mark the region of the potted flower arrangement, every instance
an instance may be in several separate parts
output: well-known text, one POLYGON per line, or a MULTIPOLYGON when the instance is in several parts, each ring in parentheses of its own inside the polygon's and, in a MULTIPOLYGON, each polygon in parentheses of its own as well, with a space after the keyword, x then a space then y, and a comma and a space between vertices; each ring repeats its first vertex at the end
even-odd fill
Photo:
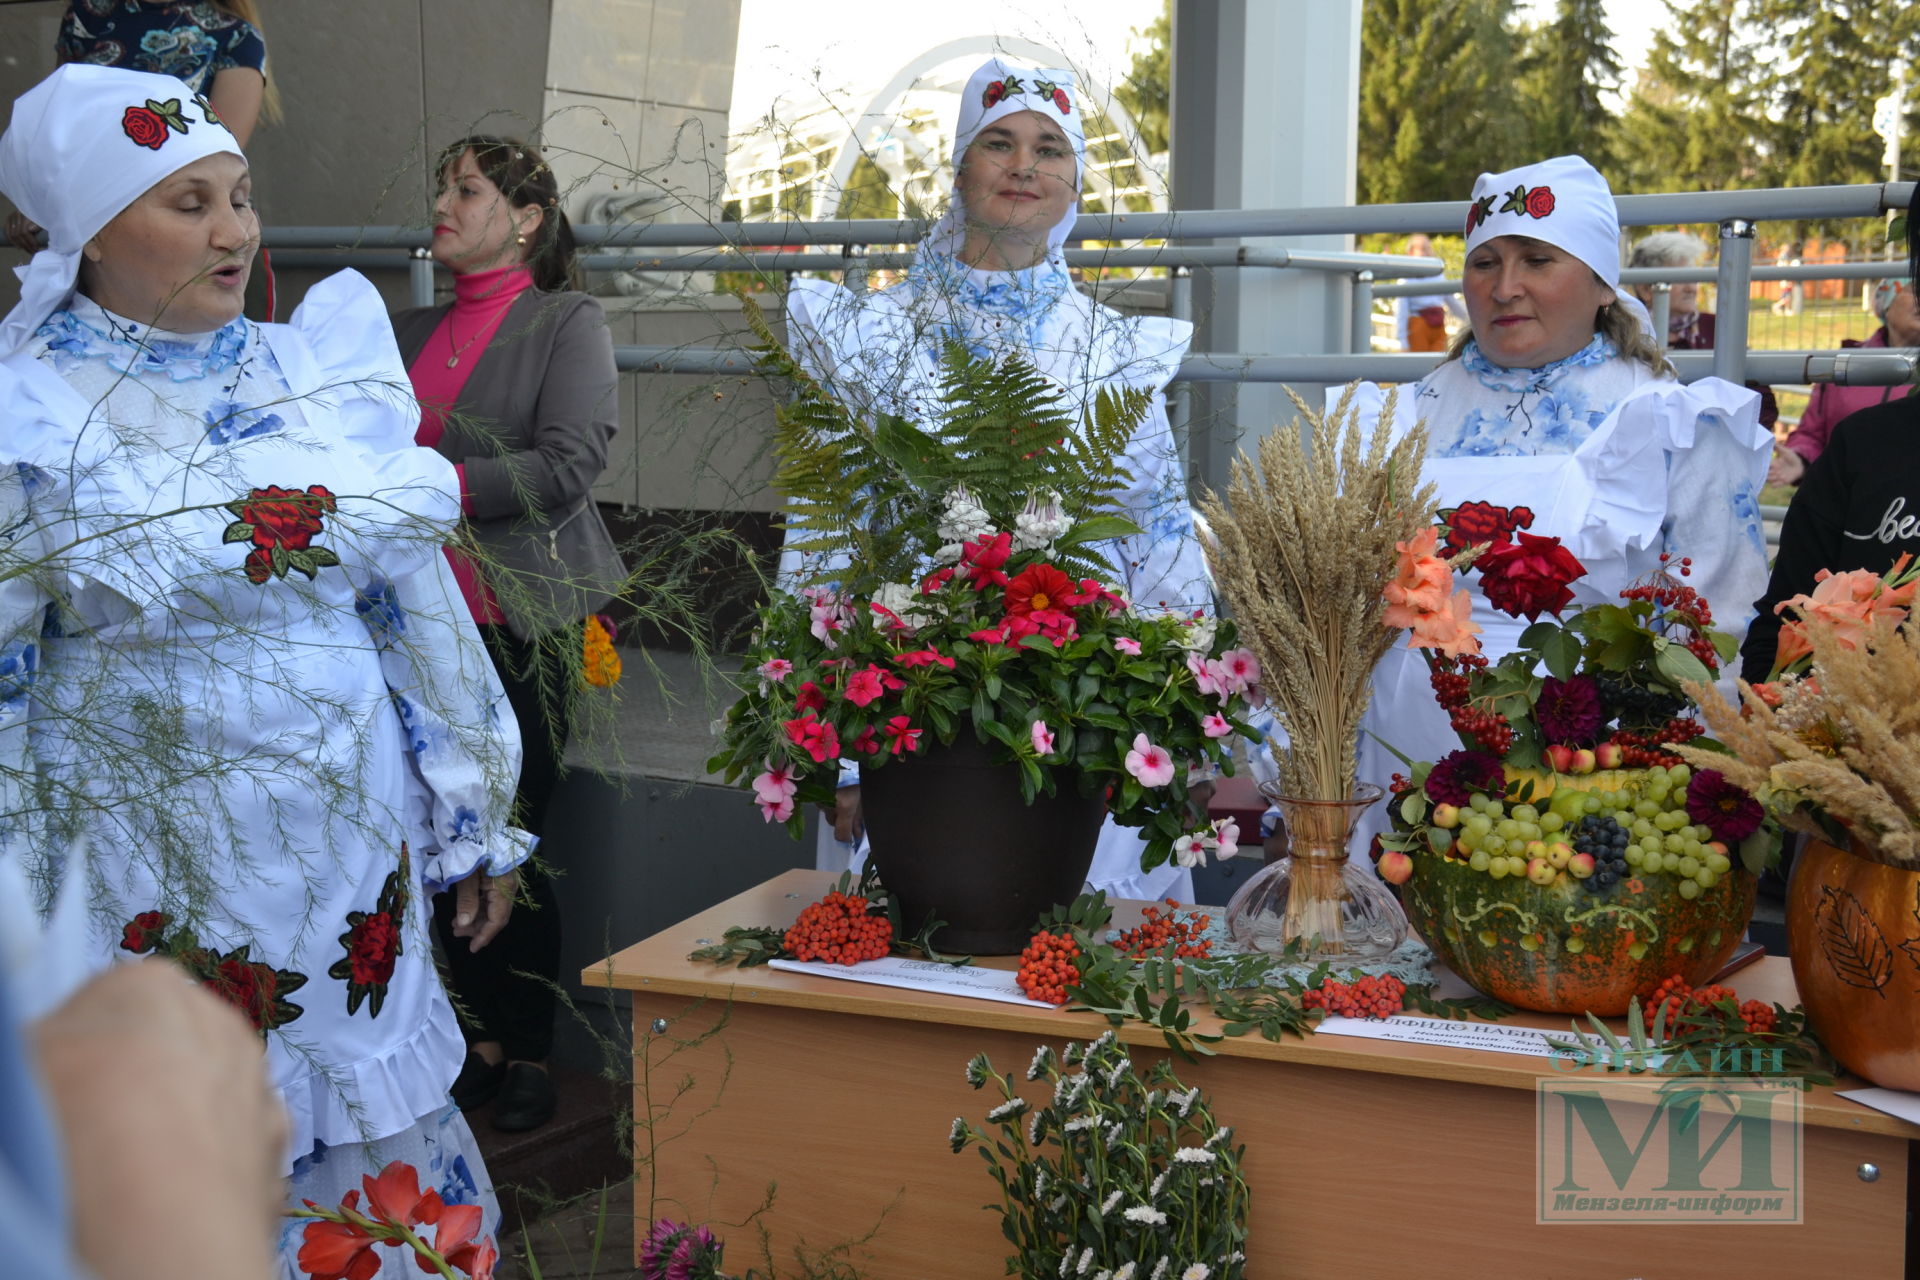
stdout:
POLYGON ((1796 616, 1782 626, 1773 677, 1762 685, 1741 685, 1742 708, 1735 709, 1711 687, 1694 690, 1720 749, 1681 748, 1689 760, 1752 792, 1771 816, 1812 838, 1795 858, 1787 900, 1789 950, 1797 986, 1813 1029, 1830 1051, 1852 1071, 1886 1087, 1920 1091, 1920 820, 1920 710, 1913 698, 1920 681, 1920 640, 1906 624, 1919 574, 1905 556, 1884 577, 1865 570, 1821 574, 1814 592, 1784 601, 1781 612, 1796 616))
POLYGON ((1509 1003, 1540 1011, 1617 1015, 1657 983, 1675 974, 1696 985, 1718 969, 1740 940, 1753 906, 1756 874, 1773 849, 1759 802, 1720 770, 1690 764, 1674 750, 1705 732, 1687 712, 1688 690, 1701 688, 1733 652, 1732 638, 1713 630, 1709 606, 1685 583, 1690 563, 1664 559, 1663 570, 1623 591, 1619 602, 1565 612, 1586 569, 1556 540, 1519 532, 1528 514, 1476 503, 1440 512, 1440 523, 1401 547, 1388 622, 1410 631, 1409 646, 1425 650, 1436 695, 1463 747, 1395 777, 1379 870, 1398 885, 1414 927, 1444 961, 1477 989, 1509 1003), (1461 627, 1468 593, 1452 586, 1455 570, 1480 572, 1483 594, 1496 609, 1531 621, 1516 651, 1494 662, 1481 654, 1478 637, 1461 627))
POLYGON ((1176 858, 1189 866, 1230 847, 1194 802, 1191 783, 1225 766, 1248 701, 1259 697, 1259 665, 1227 620, 1150 610, 1112 585, 1108 546, 1138 529, 1115 511, 1110 496, 1124 483, 1123 447, 1149 402, 1144 392, 1103 392, 1081 422, 1061 410, 1053 386, 1018 358, 996 366, 951 347, 944 361, 940 421, 927 425, 849 409, 799 368, 754 315, 765 367, 792 380, 797 394, 778 416, 776 488, 788 498, 789 550, 824 558, 809 578, 774 591, 761 613, 711 770, 752 787, 763 815, 801 834, 803 803, 833 801, 845 759, 857 765, 872 856, 911 933, 931 918, 945 923, 934 939, 945 949, 1017 953, 1041 912, 1079 893, 1103 819, 1142 830, 1144 868, 1176 858))

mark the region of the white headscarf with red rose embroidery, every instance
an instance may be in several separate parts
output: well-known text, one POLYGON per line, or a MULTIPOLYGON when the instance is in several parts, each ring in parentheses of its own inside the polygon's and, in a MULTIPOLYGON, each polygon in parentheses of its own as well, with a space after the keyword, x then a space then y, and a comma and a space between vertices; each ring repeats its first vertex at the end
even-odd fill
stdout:
MULTIPOLYGON (((1072 147, 1076 164, 1076 186, 1085 174, 1085 138, 1080 92, 1073 71, 1060 68, 1036 68, 995 57, 982 64, 971 76, 961 95, 953 152, 955 184, 945 213, 926 238, 926 245, 950 256, 957 252, 965 239, 965 204, 958 188, 958 173, 967 151, 984 128, 1006 117, 1026 111, 1037 112, 1059 128, 1072 147)), ((1078 216, 1077 199, 1048 234, 1048 256, 1057 256, 1078 216)))
POLYGON ((0 189, 22 214, 47 231, 49 244, 16 272, 21 281, 21 299, 0 324, 0 359, 19 351, 47 317, 65 303, 77 279, 82 246, 118 214, 165 177, 208 155, 227 153, 245 158, 235 137, 188 85, 174 77, 76 62, 65 65, 16 100, 8 127, 0 140, 0 189))
POLYGON ((1466 253, 1492 238, 1509 235, 1523 236, 1553 245, 1588 265, 1608 286, 1618 288, 1620 267, 1620 228, 1614 198, 1606 179, 1580 156, 1561 156, 1499 173, 1481 173, 1474 186, 1466 224, 1466 253))

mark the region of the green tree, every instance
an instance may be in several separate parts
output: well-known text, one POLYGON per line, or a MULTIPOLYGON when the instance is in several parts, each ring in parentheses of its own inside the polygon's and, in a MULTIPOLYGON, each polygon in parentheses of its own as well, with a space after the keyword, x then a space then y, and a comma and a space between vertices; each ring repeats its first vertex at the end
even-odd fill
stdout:
POLYGON ((1875 3, 1870 0, 1756 0, 1756 18, 1772 31, 1782 50, 1773 111, 1793 145, 1783 149, 1777 171, 1778 180, 1795 185, 1870 182, 1884 179, 1883 141, 1872 128, 1874 101, 1890 92, 1892 64, 1898 54, 1914 55, 1920 26, 1920 11, 1911 5, 1875 3))
POLYGON ((1580 154, 1604 172, 1611 168, 1614 117, 1601 96, 1619 83, 1623 66, 1614 50, 1602 0, 1558 0, 1554 19, 1526 31, 1517 88, 1526 127, 1528 155, 1540 157, 1580 154))
POLYGON ((1757 33, 1754 0, 1666 0, 1670 22, 1656 33, 1646 67, 1631 96, 1617 139, 1618 168, 1622 189, 1640 191, 1741 188, 1766 185, 1773 180, 1777 132, 1766 113, 1773 81, 1757 33))
POLYGON ((1362 203, 1463 199, 1478 171, 1503 169, 1527 160, 1526 133, 1516 103, 1512 0, 1369 0, 1363 11, 1359 128, 1358 193, 1362 203))
POLYGON ((1160 15, 1144 30, 1135 28, 1132 34, 1149 42, 1146 48, 1135 54, 1125 81, 1115 88, 1115 96, 1132 116, 1144 149, 1149 154, 1164 152, 1169 148, 1169 121, 1171 78, 1171 0, 1165 0, 1160 15))

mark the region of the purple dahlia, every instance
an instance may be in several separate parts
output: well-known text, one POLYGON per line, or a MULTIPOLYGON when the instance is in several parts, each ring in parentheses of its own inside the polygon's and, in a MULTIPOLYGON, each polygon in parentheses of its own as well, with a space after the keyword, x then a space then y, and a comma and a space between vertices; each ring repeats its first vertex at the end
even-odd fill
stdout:
POLYGON ((1716 840, 1732 845, 1753 834, 1759 827, 1764 817, 1763 808, 1752 794, 1729 781, 1718 770, 1704 769, 1692 774, 1687 785, 1686 811, 1693 822, 1707 826, 1716 840))
POLYGON ((1534 711, 1543 738, 1547 743, 1581 747, 1592 746, 1607 720, 1597 683, 1590 677, 1577 674, 1564 681, 1549 677, 1544 680, 1534 711))
POLYGON ((1475 791, 1496 795, 1502 794, 1505 787, 1505 776, 1502 763, 1497 757, 1484 752, 1461 749, 1453 751, 1435 761, 1424 783, 1424 791, 1433 802, 1465 807, 1475 791))

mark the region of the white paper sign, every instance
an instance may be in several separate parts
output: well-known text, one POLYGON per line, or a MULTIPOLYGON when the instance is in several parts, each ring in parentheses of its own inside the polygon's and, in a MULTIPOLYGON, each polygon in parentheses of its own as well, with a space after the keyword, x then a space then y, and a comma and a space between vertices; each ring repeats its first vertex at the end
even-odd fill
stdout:
POLYGON ((1014 972, 971 965, 958 966, 904 957, 890 956, 849 966, 833 963, 776 959, 769 962, 771 968, 825 977, 1049 1009, 1059 1006, 1026 998, 1019 990, 1014 972))
POLYGON ((1882 1088, 1869 1088, 1856 1090, 1840 1091, 1835 1095, 1887 1113, 1920 1126, 1920 1093, 1916 1093, 1882 1088))
POLYGON ((1330 1016, 1318 1023, 1317 1033, 1417 1044, 1549 1057, 1559 1052, 1549 1046, 1548 1039, 1571 1040, 1569 1033, 1491 1023, 1448 1020, 1396 1015, 1383 1021, 1330 1016))

